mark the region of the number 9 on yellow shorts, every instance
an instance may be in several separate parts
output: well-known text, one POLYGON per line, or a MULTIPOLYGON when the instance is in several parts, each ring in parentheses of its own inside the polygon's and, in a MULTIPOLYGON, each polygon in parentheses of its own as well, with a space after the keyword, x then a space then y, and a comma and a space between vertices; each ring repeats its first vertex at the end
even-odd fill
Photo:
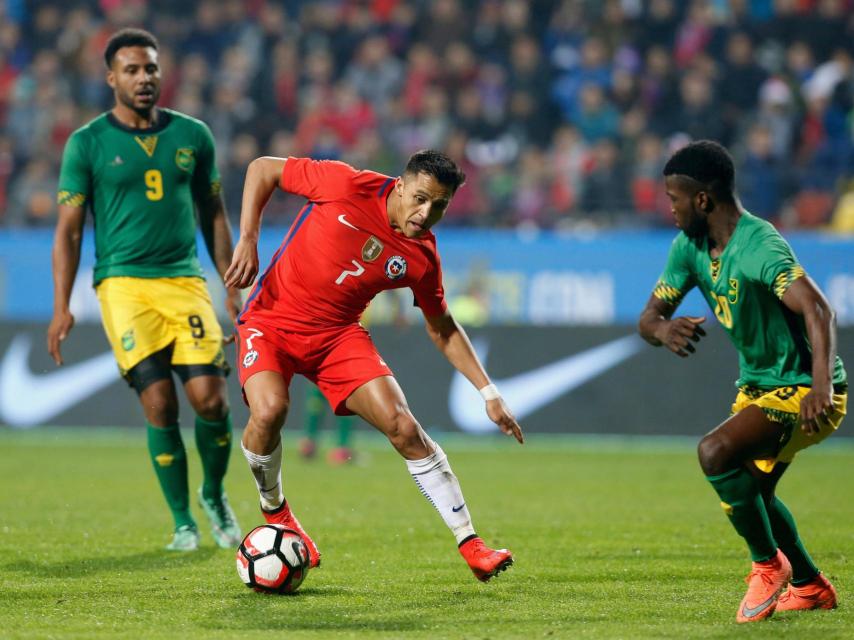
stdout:
POLYGON ((222 331, 215 314, 204 280, 194 277, 152 278, 112 277, 100 282, 96 289, 105 330, 117 362, 123 375, 145 358, 173 344, 171 365, 215 365, 227 369, 222 349, 222 331))
POLYGON ((825 439, 839 427, 846 413, 847 407, 847 386, 841 386, 834 389, 833 398, 834 410, 820 421, 820 429, 818 433, 810 435, 802 430, 800 422, 800 404, 810 390, 808 386, 788 386, 769 390, 746 387, 741 388, 731 410, 733 415, 750 405, 757 405, 770 421, 780 424, 783 430, 778 452, 774 457, 754 460, 756 468, 770 474, 777 462, 790 463, 798 452, 825 439))

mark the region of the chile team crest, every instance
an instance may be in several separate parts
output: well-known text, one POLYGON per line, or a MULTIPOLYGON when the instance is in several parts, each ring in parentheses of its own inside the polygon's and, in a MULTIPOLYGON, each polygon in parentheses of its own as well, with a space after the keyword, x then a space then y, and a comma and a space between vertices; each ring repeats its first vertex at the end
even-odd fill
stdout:
POLYGON ((405 276, 407 268, 407 263, 404 257, 398 255, 394 255, 387 260, 385 266, 385 272, 388 278, 392 280, 397 280, 405 276))

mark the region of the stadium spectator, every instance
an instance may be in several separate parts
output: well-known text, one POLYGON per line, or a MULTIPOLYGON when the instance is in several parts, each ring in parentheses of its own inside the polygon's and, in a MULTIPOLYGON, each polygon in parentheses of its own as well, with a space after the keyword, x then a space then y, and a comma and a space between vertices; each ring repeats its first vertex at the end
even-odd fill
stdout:
POLYGON ((789 180, 788 163, 782 158, 774 155, 772 131, 761 123, 751 128, 748 134, 747 152, 738 167, 739 182, 738 187, 744 207, 754 215, 774 222, 781 213, 784 200, 789 191, 789 180))
MULTIPOLYGON (((110 107, 99 57, 108 36, 120 26, 151 26, 162 36, 162 65, 167 72, 160 103, 211 122, 225 161, 233 138, 252 135, 261 150, 281 129, 298 132, 295 152, 361 158, 357 165, 395 167, 419 146, 448 148, 451 131, 465 131, 470 164, 484 168, 483 193, 489 202, 489 224, 512 224, 511 200, 500 197, 512 185, 530 145, 551 154, 566 124, 579 128, 594 141, 601 135, 618 137, 621 160, 633 176, 640 136, 650 130, 664 141, 680 131, 694 138, 716 138, 738 150, 754 122, 772 130, 774 156, 791 164, 793 181, 782 208, 790 211, 803 192, 815 193, 821 171, 830 170, 819 190, 828 215, 854 171, 850 165, 854 80, 851 58, 854 24, 851 0, 769 0, 745 2, 652 0, 648 2, 543 0, 534 5, 520 0, 351 2, 310 0, 294 3, 201 0, 193 3, 112 2, 43 0, 37 3, 16 3, 0 23, 0 135, 14 142, 8 177, 9 187, 26 176, 28 164, 36 154, 46 153, 56 172, 63 134, 110 107), (585 111, 581 95, 591 83, 604 91, 601 109, 620 113, 618 124, 585 111)), ((550 207, 564 215, 579 204, 568 206, 566 185, 553 176, 550 207)), ((27 217, 19 211, 4 216, 6 224, 27 217)), ((655 220, 644 212, 633 219, 640 225, 655 220)), ((740 175, 749 180, 751 168, 743 166, 740 175)), ((572 217, 591 215, 577 208, 572 217)))

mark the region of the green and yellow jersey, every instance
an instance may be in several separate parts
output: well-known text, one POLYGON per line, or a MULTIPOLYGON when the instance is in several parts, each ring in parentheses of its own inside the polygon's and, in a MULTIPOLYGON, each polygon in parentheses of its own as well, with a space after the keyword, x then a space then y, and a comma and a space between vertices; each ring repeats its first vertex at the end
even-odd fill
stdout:
MULTIPOLYGON (((812 364, 811 351, 803 317, 790 311, 781 301, 788 287, 805 273, 789 245, 770 223, 745 212, 741 216, 731 238, 719 257, 713 260, 709 254, 708 238, 693 239, 681 233, 673 240, 666 267, 655 288, 654 295, 663 301, 676 306, 694 286, 699 287, 711 309, 729 335, 739 354, 740 376, 735 385, 763 388, 812 384, 812 364)), ((837 356, 833 372, 833 385, 846 383, 846 374, 841 359, 837 356)))
POLYGON ((117 276, 148 278, 193 276, 202 278, 202 270, 197 256, 194 200, 205 199, 220 192, 220 177, 216 167, 214 144, 210 130, 200 121, 172 110, 159 109, 157 126, 143 130, 125 127, 108 111, 73 133, 65 147, 58 189, 58 203, 74 206, 88 206, 93 213, 96 245, 95 286, 105 278, 117 276))

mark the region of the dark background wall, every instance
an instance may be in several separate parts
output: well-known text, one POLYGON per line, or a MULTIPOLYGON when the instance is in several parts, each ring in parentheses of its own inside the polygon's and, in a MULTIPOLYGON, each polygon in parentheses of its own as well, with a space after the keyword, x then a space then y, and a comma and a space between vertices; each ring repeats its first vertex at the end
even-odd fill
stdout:
MULTIPOLYGON (((725 419, 735 394, 733 383, 737 376, 737 355, 723 332, 714 325, 694 356, 682 359, 633 339, 634 327, 488 327, 469 331, 481 351, 487 346, 486 363, 489 371, 510 400, 525 429, 531 432, 630 434, 701 434, 725 419), (551 391, 537 401, 535 394, 548 384, 565 387, 565 392, 551 391), (554 369, 543 374, 539 368, 552 364, 554 369), (530 378, 518 380, 526 372, 530 378)), ((0 423, 23 428, 37 424, 74 425, 142 425, 142 415, 134 393, 119 377, 100 326, 88 324, 76 327, 64 345, 66 366, 57 370, 44 347, 45 324, 0 323, 0 423), (69 406, 55 414, 47 411, 66 402, 69 406), (67 379, 57 381, 58 372, 67 379)), ((371 330, 381 353, 394 371, 416 416, 427 429, 483 431, 455 420, 449 406, 454 371, 433 346, 419 324, 404 328, 378 327, 371 330)), ((288 424, 301 424, 305 380, 297 376, 291 389, 293 406, 288 424)), ((247 416, 233 372, 228 384, 236 425, 242 425, 247 416)), ((850 368, 854 358, 854 328, 839 330, 839 352, 850 368)), ((480 401, 476 394, 468 405, 472 416, 480 416, 480 401)), ((232 345, 227 349, 233 365, 234 353, 232 345)), ((182 416, 192 415, 184 404, 182 416)))

